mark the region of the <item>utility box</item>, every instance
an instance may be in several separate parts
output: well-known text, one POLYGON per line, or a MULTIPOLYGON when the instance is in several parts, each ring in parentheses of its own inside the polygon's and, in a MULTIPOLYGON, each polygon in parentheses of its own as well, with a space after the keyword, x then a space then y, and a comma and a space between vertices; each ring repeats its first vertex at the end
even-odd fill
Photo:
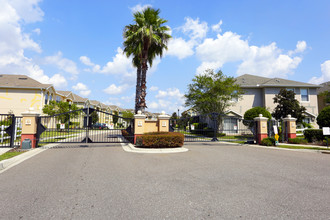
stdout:
POLYGON ((24 139, 22 142, 22 149, 31 149, 32 143, 33 142, 29 139, 24 139))

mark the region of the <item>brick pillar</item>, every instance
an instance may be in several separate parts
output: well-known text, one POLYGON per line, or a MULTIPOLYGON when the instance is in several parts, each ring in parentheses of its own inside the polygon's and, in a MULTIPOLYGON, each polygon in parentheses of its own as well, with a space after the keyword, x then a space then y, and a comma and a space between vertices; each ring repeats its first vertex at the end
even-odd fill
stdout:
POLYGON ((162 112, 162 114, 158 116, 158 132, 169 132, 169 120, 171 116, 165 114, 165 112, 162 112))
POLYGON ((290 116, 292 115, 289 115, 285 118, 283 118, 285 129, 284 127, 285 133, 287 138, 296 138, 296 121, 297 119, 290 116))
POLYGON ((268 118, 262 116, 264 115, 260 114, 259 113, 259 117, 254 118, 254 120, 256 123, 256 128, 257 140, 257 144, 261 144, 261 140, 268 137, 267 123, 268 119, 268 118))
POLYGON ((138 111, 138 114, 134 115, 134 144, 136 143, 136 139, 137 137, 142 135, 143 133, 144 135, 145 125, 146 115, 142 114, 142 112, 140 111, 138 111))
POLYGON ((33 110, 30 110, 27 112, 22 113, 22 126, 21 141, 21 145, 20 145, 22 148, 22 143, 24 139, 30 139, 32 143, 31 147, 34 148, 38 146, 36 146, 37 142, 37 119, 40 114, 32 111, 33 110))

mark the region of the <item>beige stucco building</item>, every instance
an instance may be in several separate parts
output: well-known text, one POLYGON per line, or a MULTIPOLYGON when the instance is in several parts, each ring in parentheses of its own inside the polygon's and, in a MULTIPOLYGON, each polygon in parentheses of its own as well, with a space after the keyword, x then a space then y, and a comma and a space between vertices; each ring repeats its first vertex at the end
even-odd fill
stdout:
MULTIPOLYGON (((243 118, 245 112, 250 109, 259 106, 264 107, 272 113, 277 104, 275 104, 273 99, 280 91, 280 89, 284 88, 288 90, 293 90, 296 94, 295 98, 300 102, 300 104, 306 108, 305 117, 305 122, 310 123, 315 127, 318 127, 316 123, 316 119, 318 112, 317 89, 321 86, 312 84, 300 82, 278 78, 269 78, 245 74, 236 78, 236 82, 240 85, 244 92, 241 99, 237 100, 232 100, 232 105, 228 111, 232 116, 236 116, 236 119, 243 118)), ((235 118, 230 121, 227 122, 231 124, 227 126, 233 126, 238 123, 235 118)))
POLYGON ((54 100, 55 95, 56 97, 56 92, 54 88, 51 84, 43 84, 25 75, 0 74, 0 113, 5 114, 12 113, 16 115, 21 115, 22 112, 25 112, 31 108, 37 113, 42 114, 42 109, 44 105, 49 103, 50 100, 54 100))

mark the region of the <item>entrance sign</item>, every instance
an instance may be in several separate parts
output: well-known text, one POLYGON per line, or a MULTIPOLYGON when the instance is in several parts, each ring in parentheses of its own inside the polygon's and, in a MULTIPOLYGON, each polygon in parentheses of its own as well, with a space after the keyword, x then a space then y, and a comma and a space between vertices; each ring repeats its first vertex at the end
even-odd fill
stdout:
POLYGON ((278 127, 275 125, 273 126, 274 134, 278 134, 278 127))
POLYGON ((323 135, 330 135, 330 127, 323 127, 323 135))
POLYGON ((195 128, 195 126, 193 125, 191 125, 191 130, 194 130, 195 128))
POLYGON ((60 129, 65 129, 65 124, 61 123, 63 124, 60 124, 60 129))

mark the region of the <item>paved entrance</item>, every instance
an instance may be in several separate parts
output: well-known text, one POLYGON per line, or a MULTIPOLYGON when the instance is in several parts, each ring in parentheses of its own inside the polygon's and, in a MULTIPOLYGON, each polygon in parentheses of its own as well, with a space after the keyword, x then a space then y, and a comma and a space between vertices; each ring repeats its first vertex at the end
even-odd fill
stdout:
POLYGON ((279 150, 243 146, 216 144, 209 142, 204 144, 196 143, 185 145, 190 151, 185 153, 169 154, 143 154, 127 153, 115 144, 109 144, 115 147, 90 147, 55 149, 49 149, 0 174, 0 191, 1 195, 0 206, 1 218, 6 219, 142 219, 300 219, 328 219, 330 211, 330 165, 330 155, 279 150))

